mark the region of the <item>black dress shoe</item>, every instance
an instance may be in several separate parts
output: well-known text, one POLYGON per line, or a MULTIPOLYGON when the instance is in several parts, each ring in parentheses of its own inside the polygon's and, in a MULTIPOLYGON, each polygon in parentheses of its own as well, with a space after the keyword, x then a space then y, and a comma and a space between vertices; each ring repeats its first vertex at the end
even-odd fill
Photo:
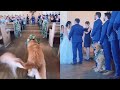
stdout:
POLYGON ((72 63, 72 65, 76 65, 78 63, 72 63))
POLYGON ((82 64, 82 62, 78 62, 78 64, 82 64))

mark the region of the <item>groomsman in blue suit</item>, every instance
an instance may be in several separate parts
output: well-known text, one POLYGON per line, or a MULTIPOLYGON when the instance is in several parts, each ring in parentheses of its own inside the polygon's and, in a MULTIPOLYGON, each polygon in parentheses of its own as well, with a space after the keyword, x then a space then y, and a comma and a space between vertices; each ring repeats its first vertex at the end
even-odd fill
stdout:
POLYGON ((93 27, 93 29, 91 35, 93 43, 93 44, 98 42, 100 39, 102 27, 102 22, 100 18, 101 18, 101 13, 100 12, 96 12, 95 17, 95 21, 93 27))
MULTIPOLYGON (((93 29, 91 35, 92 40, 93 44, 93 49, 94 47, 94 45, 96 42, 97 44, 100 39, 102 27, 102 22, 100 18, 101 18, 101 13, 100 12, 96 12, 95 15, 94 20, 95 18, 94 26, 93 24, 93 29)), ((94 59, 96 62, 95 58, 94 59)), ((96 65, 97 67, 97 62, 96 65)))
POLYGON ((113 30, 113 25, 116 17, 118 13, 118 11, 112 11, 111 18, 109 22, 109 24, 107 30, 107 34, 111 45, 111 49, 112 55, 114 61, 115 67, 115 76, 111 78, 116 79, 120 79, 120 64, 119 51, 119 47, 118 42, 117 35, 114 29, 113 30))
POLYGON ((35 18, 32 14, 32 18, 31 18, 33 26, 35 23, 35 18))
POLYGON ((80 25, 79 22, 80 24, 80 20, 81 19, 77 18, 75 20, 75 25, 73 25, 69 34, 69 39, 70 41, 72 37, 72 42, 73 56, 73 63, 74 65, 77 64, 77 58, 76 60, 77 56, 77 49, 79 53, 79 64, 82 64, 83 58, 82 48, 82 44, 83 40, 82 41, 83 31, 84 31, 83 26, 80 25))
POLYGON ((118 11, 118 13, 115 19, 113 26, 114 29, 117 34, 117 37, 119 41, 119 56, 120 54, 120 11, 118 11))
POLYGON ((103 47, 104 54, 105 58, 105 71, 103 71, 103 75, 108 75, 113 73, 114 72, 110 69, 112 69, 111 66, 111 53, 110 42, 108 40, 107 34, 107 30, 109 22, 110 16, 111 18, 111 13, 104 13, 105 17, 104 15, 104 20, 105 22, 102 27, 102 30, 100 40, 98 43, 100 43, 103 47))

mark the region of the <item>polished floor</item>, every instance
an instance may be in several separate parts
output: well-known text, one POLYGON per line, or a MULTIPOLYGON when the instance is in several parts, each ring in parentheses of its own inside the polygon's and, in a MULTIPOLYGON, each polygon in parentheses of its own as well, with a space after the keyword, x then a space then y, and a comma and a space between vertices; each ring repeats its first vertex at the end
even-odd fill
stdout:
POLYGON ((108 78, 112 76, 111 75, 109 76, 105 76, 98 72, 93 72, 95 71, 91 68, 95 65, 94 61, 89 61, 91 62, 85 61, 84 60, 83 64, 73 65, 60 65, 60 79, 110 79, 108 78))
MULTIPOLYGON (((18 39, 14 39, 11 43, 7 48, 2 47, 1 49, 0 47, 0 55, 1 55, 6 52, 8 51, 14 53, 17 57, 21 58, 25 63, 27 60, 27 49, 25 43, 25 42, 27 38, 30 34, 35 34, 39 39, 40 37, 41 44, 43 51, 43 52, 45 56, 47 73, 47 78, 50 79, 59 79, 60 77, 60 68, 59 59, 57 55, 58 51, 58 47, 51 48, 49 45, 49 44, 47 40, 42 38, 42 36, 39 31, 37 26, 36 28, 32 26, 33 27, 30 31, 28 28, 32 27, 31 26, 27 26, 27 29, 28 30, 23 30, 22 33, 22 37, 21 37, 18 39)), ((12 73, 11 72, 9 69, 9 68, 2 64, 0 64, 0 79, 13 79, 12 73)), ((18 69, 17 72, 18 76, 18 79, 26 79, 27 72, 26 70, 18 69)))

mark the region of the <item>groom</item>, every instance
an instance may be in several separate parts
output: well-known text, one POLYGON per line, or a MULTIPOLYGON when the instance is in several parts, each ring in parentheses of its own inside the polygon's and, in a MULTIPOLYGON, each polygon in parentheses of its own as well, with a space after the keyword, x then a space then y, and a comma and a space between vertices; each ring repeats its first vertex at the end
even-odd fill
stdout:
POLYGON ((72 42, 73 56, 73 65, 77 64, 77 58, 76 60, 77 56, 77 49, 79 52, 79 64, 82 64, 83 57, 82 48, 82 42, 83 30, 84 32, 83 26, 80 25, 79 22, 80 24, 80 20, 81 19, 77 18, 75 20, 75 25, 73 25, 69 34, 69 39, 70 41, 72 37, 72 42))

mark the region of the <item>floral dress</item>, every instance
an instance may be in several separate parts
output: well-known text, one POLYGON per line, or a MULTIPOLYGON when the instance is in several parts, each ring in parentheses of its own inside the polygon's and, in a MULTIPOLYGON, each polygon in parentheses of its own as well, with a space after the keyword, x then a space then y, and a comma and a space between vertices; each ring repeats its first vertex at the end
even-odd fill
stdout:
POLYGON ((14 22, 14 34, 16 38, 21 37, 21 28, 20 24, 16 19, 14 22))
POLYGON ((47 38, 47 33, 48 29, 47 31, 48 27, 48 23, 47 20, 44 20, 43 23, 43 28, 42 33, 45 38, 47 38))

